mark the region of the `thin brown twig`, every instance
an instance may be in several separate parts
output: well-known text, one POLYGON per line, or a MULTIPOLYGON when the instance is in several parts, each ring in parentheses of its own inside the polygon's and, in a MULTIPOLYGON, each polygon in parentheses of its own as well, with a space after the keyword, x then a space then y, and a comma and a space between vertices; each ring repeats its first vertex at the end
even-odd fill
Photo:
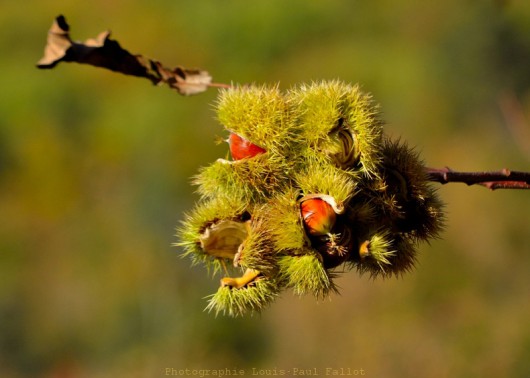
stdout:
POLYGON ((459 182, 469 185, 482 185, 491 190, 500 189, 530 189, 530 172, 512 171, 506 168, 498 171, 480 172, 461 172, 455 171, 447 167, 439 169, 433 168, 426 168, 429 180, 443 184, 459 182))

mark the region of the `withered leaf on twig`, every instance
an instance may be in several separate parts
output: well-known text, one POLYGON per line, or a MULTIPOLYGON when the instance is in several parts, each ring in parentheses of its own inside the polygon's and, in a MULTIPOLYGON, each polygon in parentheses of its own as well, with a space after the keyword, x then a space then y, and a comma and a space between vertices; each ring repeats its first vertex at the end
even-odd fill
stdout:
POLYGON ((207 71, 198 69, 188 69, 181 67, 170 69, 165 67, 159 62, 140 55, 134 55, 122 48, 118 42, 109 38, 111 32, 105 31, 100 33, 96 38, 87 40, 83 43, 72 41, 69 34, 69 27, 63 15, 59 15, 54 21, 48 33, 47 44, 42 58, 37 64, 37 68, 48 69, 55 67, 60 62, 75 62, 104 68, 128 75, 147 78, 155 84, 165 83, 183 95, 191 95, 203 92, 210 86, 228 86, 223 84, 212 83, 212 78, 207 71))

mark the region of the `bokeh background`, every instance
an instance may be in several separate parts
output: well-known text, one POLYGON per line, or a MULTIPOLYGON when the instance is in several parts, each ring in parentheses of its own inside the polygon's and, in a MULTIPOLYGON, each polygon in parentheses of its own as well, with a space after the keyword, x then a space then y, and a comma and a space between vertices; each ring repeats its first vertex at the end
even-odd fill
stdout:
POLYGON ((154 87, 147 81, 77 64, 62 64, 50 71, 36 70, 53 17, 65 14, 74 39, 85 40, 108 28, 126 49, 158 59, 167 65, 207 68, 218 82, 275 83, 286 89, 300 82, 339 78, 348 82, 358 82, 382 104, 389 134, 415 144, 429 166, 469 170, 530 170, 530 1, 345 1, 262 0, 252 1, 176 0, 130 1, 2 0, 0 8, 0 377, 163 377, 166 369, 246 369, 317 369, 323 376, 325 367, 363 370, 370 377, 530 377, 530 191, 490 191, 457 183, 439 187, 439 194, 447 203, 447 227, 442 238, 422 247, 417 270, 398 279, 374 280, 349 271, 338 280, 342 293, 320 302, 310 297, 299 298, 288 292, 260 316, 234 319, 204 313, 205 297, 217 290, 218 278, 208 278, 205 270, 179 258, 173 230, 198 198, 189 179, 199 168, 227 154, 227 145, 215 145, 216 138, 225 136, 212 111, 216 90, 186 99, 165 87, 154 87))

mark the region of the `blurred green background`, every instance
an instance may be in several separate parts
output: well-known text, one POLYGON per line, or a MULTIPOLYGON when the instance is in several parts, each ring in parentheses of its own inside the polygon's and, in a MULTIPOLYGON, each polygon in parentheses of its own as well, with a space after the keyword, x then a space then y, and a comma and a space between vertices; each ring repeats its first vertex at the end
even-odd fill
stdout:
POLYGON ((108 28, 127 50, 159 59, 163 64, 207 68, 218 82, 278 82, 284 88, 306 81, 339 78, 348 82, 358 82, 382 104, 388 133, 418 147, 428 165, 463 170, 530 169, 530 1, 445 1, 401 2, 269 0, 252 1, 98 0, 83 2, 52 0, 0 1, 0 270, 0 377, 163 377, 167 368, 236 369, 309 369, 342 368, 361 369, 370 377, 530 377, 530 191, 490 191, 457 183, 440 187, 439 194, 447 203, 448 221, 442 238, 422 247, 417 270, 398 279, 376 280, 350 272, 340 277, 341 294, 319 303, 312 297, 297 298, 288 292, 262 315, 237 320, 204 313, 205 296, 215 292, 219 280, 207 278, 205 270, 179 258, 173 229, 198 198, 188 179, 201 167, 227 154, 227 145, 215 145, 216 136, 225 136, 212 111, 216 90, 186 99, 165 87, 154 87, 147 81, 77 64, 62 64, 50 71, 36 70, 53 17, 65 14, 75 40, 85 40, 108 28))

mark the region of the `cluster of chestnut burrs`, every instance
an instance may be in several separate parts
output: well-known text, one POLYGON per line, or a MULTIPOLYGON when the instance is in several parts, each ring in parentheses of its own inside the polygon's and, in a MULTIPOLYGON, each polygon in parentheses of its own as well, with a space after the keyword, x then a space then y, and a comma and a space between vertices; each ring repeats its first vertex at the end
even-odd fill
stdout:
POLYGON ((284 93, 276 86, 241 86, 221 91, 216 107, 218 119, 229 133, 228 140, 231 158, 220 159, 201 170, 194 181, 202 198, 178 230, 179 244, 195 263, 203 263, 213 271, 226 273, 217 292, 209 297, 208 310, 235 316, 259 310, 273 301, 283 288, 291 288, 298 295, 310 293, 321 299, 336 289, 334 279, 337 267, 355 268, 362 273, 387 276, 400 273, 413 268, 418 243, 437 236, 443 223, 442 204, 429 184, 424 166, 417 154, 402 142, 391 140, 383 134, 383 124, 376 105, 369 94, 362 92, 359 87, 335 81, 298 86, 284 93))

